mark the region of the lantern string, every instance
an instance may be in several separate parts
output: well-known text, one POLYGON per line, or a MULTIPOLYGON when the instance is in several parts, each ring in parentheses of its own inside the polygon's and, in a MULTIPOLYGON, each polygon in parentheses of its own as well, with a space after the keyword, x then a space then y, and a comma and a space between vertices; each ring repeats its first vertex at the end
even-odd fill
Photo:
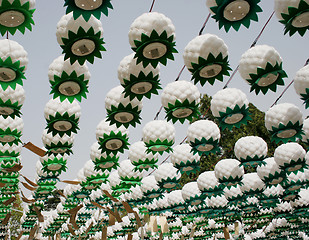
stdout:
POLYGON ((149 12, 152 12, 154 5, 154 4, 156 0, 153 0, 152 4, 150 8, 149 12))
MULTIPOLYGON (((275 101, 271 106, 272 107, 278 103, 278 102, 286 92, 289 88, 294 82, 295 80, 293 79, 287 86, 275 101)), ((308 65, 309 63, 309 58, 308 58, 305 63, 304 66, 308 65)))
MULTIPOLYGON (((257 43, 263 33, 273 16, 275 12, 274 10, 264 25, 262 29, 256 38, 251 45, 250 48, 254 47, 257 43)), ((227 82, 224 86, 223 89, 227 88, 228 85, 232 80, 234 76, 238 71, 239 67, 239 65, 238 65, 232 74, 227 82)))

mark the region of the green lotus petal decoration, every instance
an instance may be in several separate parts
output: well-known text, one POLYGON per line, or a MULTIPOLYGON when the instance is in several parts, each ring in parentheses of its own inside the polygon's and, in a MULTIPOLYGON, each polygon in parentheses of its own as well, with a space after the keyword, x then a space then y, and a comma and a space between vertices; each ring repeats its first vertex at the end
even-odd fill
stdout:
POLYGON ((73 192, 72 195, 73 198, 79 201, 82 199, 85 199, 89 198, 90 192, 88 190, 82 189, 81 190, 73 192))
POLYGON ((191 80, 193 80, 195 85, 199 82, 203 87, 207 81, 209 84, 213 85, 216 79, 217 80, 223 82, 223 76, 230 76, 229 70, 230 71, 232 70, 229 66, 228 56, 224 57, 223 56, 221 52, 216 58, 212 53, 209 53, 209 54, 206 59, 202 57, 198 57, 198 63, 195 63, 191 62, 191 64, 192 68, 188 69, 192 74, 192 76, 191 80))
POLYGON ((65 142, 63 143, 59 141, 60 142, 55 143, 51 142, 48 146, 47 143, 45 147, 47 149, 46 154, 49 156, 51 156, 57 154, 63 155, 62 156, 66 154, 69 155, 73 153, 72 151, 73 143, 65 142))
MULTIPOLYGON (((282 201, 289 201, 287 202, 298 200, 300 197, 298 193, 299 193, 299 190, 288 190, 286 189, 283 194, 283 196, 281 196, 282 201)), ((302 184, 300 187, 301 189, 302 184)))
POLYGON ((182 122, 183 124, 185 120, 191 121, 190 122, 194 119, 192 118, 197 118, 200 114, 198 107, 198 104, 194 101, 190 103, 189 102, 187 98, 183 103, 178 100, 175 101, 175 104, 168 103, 168 107, 164 107, 166 113, 166 117, 167 121, 173 120, 171 121, 174 123, 178 121, 182 122))
MULTIPOLYGON (((16 157, 20 156, 20 152, 18 152, 6 150, 7 151, 0 151, 0 158, 3 157, 8 157, 6 156, 11 157, 16 157)), ((0 174, 0 179, 1 177, 1 172, 0 174)))
POLYGON ((150 200, 151 198, 151 202, 154 198, 158 200, 159 199, 163 198, 163 195, 164 189, 160 188, 158 190, 152 189, 153 190, 148 190, 144 192, 143 191, 144 197, 145 195, 150 202, 149 198, 150 200))
POLYGON ((159 160, 154 158, 150 159, 147 158, 142 160, 140 158, 137 162, 133 162, 131 163, 135 166, 134 171, 138 171, 141 172, 145 170, 153 169, 159 167, 156 164, 158 161, 159 160))
POLYGON ((120 177, 121 180, 123 184, 125 184, 129 186, 129 187, 139 185, 141 185, 141 182, 142 178, 140 177, 130 177, 126 176, 124 177, 120 177))
POLYGON ((17 178, 0 178, 0 182, 3 183, 7 184, 8 185, 15 185, 19 183, 19 179, 17 178))
POLYGON ((279 64, 277 61, 274 67, 271 63, 267 62, 266 67, 264 68, 257 68, 257 73, 255 74, 253 73, 249 74, 250 78, 251 79, 246 79, 251 86, 250 91, 250 92, 255 91, 256 96, 257 95, 261 92, 265 95, 269 89, 270 90, 276 93, 277 87, 278 86, 284 86, 284 83, 283 78, 286 78, 287 76, 286 72, 282 69, 282 62, 279 64))
POLYGON ((153 75, 153 72, 151 72, 147 75, 146 76, 144 72, 140 72, 138 76, 134 76, 136 75, 130 74, 130 78, 129 80, 123 79, 124 84, 120 84, 124 87, 124 97, 129 97, 131 101, 135 98, 139 99, 137 100, 142 100, 143 97, 150 99, 152 94, 158 95, 158 89, 162 89, 160 85, 159 75, 153 75))
POLYGON ((109 182, 108 178, 109 176, 109 172, 108 174, 104 173, 103 174, 99 174, 93 175, 89 177, 87 177, 87 181, 90 186, 99 186, 103 183, 105 183, 109 182))
POLYGON ((282 182, 285 178, 286 177, 286 173, 283 171, 279 171, 281 172, 276 172, 273 174, 270 173, 268 176, 264 176, 263 183, 264 181, 265 185, 269 186, 270 185, 275 185, 275 186, 282 182))
POLYGON ((104 151, 107 155, 112 153, 114 154, 118 152, 123 153, 125 149, 128 149, 129 144, 128 140, 129 138, 127 134, 123 134, 120 130, 116 133, 113 131, 112 130, 109 134, 105 133, 104 132, 103 137, 100 137, 98 141, 99 145, 100 145, 99 148, 101 151, 101 153, 104 153, 104 151))
POLYGON ((151 153, 155 154, 158 153, 161 155, 165 152, 170 153, 168 152, 173 152, 172 145, 174 144, 174 140, 169 141, 166 139, 165 138, 162 142, 160 139, 158 139, 155 141, 150 140, 150 141, 146 143, 145 141, 145 145, 147 148, 146 153, 151 153))
POLYGON ((186 201, 187 204, 192 206, 193 205, 198 205, 203 202, 204 198, 202 195, 194 195, 196 196, 192 196, 188 199, 186 201))
POLYGON ((224 186, 220 185, 219 185, 212 188, 211 188, 205 191, 205 190, 200 191, 203 193, 201 194, 203 197, 203 198, 207 198, 220 196, 224 195, 223 188, 224 190, 224 186))
POLYGON ((198 173, 200 170, 200 162, 195 160, 193 161, 191 163, 191 161, 176 163, 175 162, 174 167, 178 169, 182 174, 185 173, 189 176, 189 174, 193 173, 194 174, 198 173))
POLYGON ((20 108, 21 110, 22 105, 18 105, 20 104, 18 102, 12 103, 10 99, 5 102, 1 99, 0 100, 0 114, 5 120, 7 117, 11 117, 13 120, 16 116, 19 117, 21 116, 20 108))
POLYGON ((118 185, 114 186, 111 187, 112 191, 113 189, 112 196, 118 199, 121 194, 122 193, 127 192, 131 192, 130 188, 131 188, 132 185, 128 184, 125 184, 127 183, 120 181, 122 182, 118 185))
POLYGON ((70 75, 65 72, 62 72, 61 76, 54 75, 54 76, 53 80, 50 80, 51 87, 52 89, 50 93, 50 94, 54 94, 53 95, 54 100, 55 98, 59 97, 61 102, 63 102, 66 98, 71 104, 75 99, 81 102, 82 98, 87 98, 86 93, 88 93, 88 86, 89 80, 85 80, 83 75, 77 76, 77 74, 74 70, 70 75))
POLYGON ((296 175, 300 170, 300 172, 304 172, 304 168, 305 170, 308 166, 305 159, 300 158, 295 160, 290 160, 290 162, 289 163, 285 163, 281 165, 280 164, 280 169, 281 169, 287 173, 287 174, 291 173, 295 173, 296 175))
POLYGON ((179 186, 180 188, 179 181, 176 177, 171 178, 169 177, 165 178, 167 179, 160 179, 162 180, 158 181, 158 185, 162 188, 166 190, 165 191, 169 192, 178 188, 179 186))
POLYGON ((95 167, 94 169, 98 171, 100 170, 104 171, 106 170, 110 172, 113 168, 114 169, 116 170, 119 165, 119 157, 115 156, 106 155, 108 156, 105 157, 95 158, 94 165, 95 163, 95 167))
POLYGON ((96 33, 95 33, 93 28, 92 27, 87 30, 87 32, 81 27, 80 26, 77 32, 78 33, 75 33, 71 31, 68 32, 68 38, 62 38, 63 43, 64 44, 59 46, 63 49, 62 53, 64 54, 64 60, 69 59, 70 59, 70 63, 72 64, 77 61, 81 65, 82 65, 87 61, 93 64, 94 60, 95 57, 100 58, 102 58, 101 51, 106 51, 106 50, 103 46, 104 42, 102 37, 101 39, 101 33, 100 31, 96 33), (75 46, 75 44, 79 41, 83 41, 83 40, 91 42, 92 45, 93 43, 93 49, 88 49, 86 45, 82 44, 78 49, 80 50, 78 55, 73 52, 72 50, 75 46))
POLYGON ((275 142, 277 144, 281 142, 284 143, 290 142, 288 141, 294 142, 298 139, 301 139, 304 134, 304 132, 302 129, 303 124, 299 124, 301 123, 298 121, 296 123, 292 123, 290 120, 287 125, 280 123, 278 127, 272 127, 272 130, 268 130, 271 135, 271 140, 275 142))
POLYGON ((208 155, 211 153, 215 154, 220 152, 219 143, 219 139, 215 140, 211 137, 212 138, 207 139, 204 137, 203 136, 201 140, 195 139, 193 139, 195 140, 190 142, 190 146, 192 147, 191 151, 193 154, 197 154, 200 156, 204 155, 208 155))
POLYGON ((130 102, 127 106, 125 106, 121 103, 119 103, 118 107, 113 106, 112 104, 111 109, 107 109, 107 119, 110 123, 110 125, 115 124, 118 128, 121 126, 125 126, 123 127, 128 128, 131 124, 131 126, 136 127, 136 124, 140 124, 141 117, 140 116, 141 110, 138 109, 138 106, 134 107, 133 108, 130 102))
POLYGON ((36 190, 36 192, 40 193, 38 194, 48 195, 57 188, 56 187, 55 185, 41 185, 43 186, 39 186, 36 190))
POLYGON ((67 162, 68 161, 62 158, 58 158, 54 157, 55 158, 48 158, 47 161, 42 162, 42 167, 43 165, 42 171, 48 174, 52 173, 53 175, 58 176, 63 172, 65 172, 67 168, 66 166, 67 162))
POLYGON ((262 11, 262 10, 258 4, 259 4, 260 0, 245 0, 248 6, 248 12, 244 17, 243 15, 238 19, 235 20, 231 19, 227 19, 225 16, 226 7, 230 4, 236 0, 216 0, 216 4, 218 5, 210 8, 214 13, 215 14, 211 17, 214 18, 219 24, 219 28, 220 30, 223 26, 226 32, 228 32, 232 26, 237 32, 242 24, 243 25, 247 28, 249 28, 251 20, 252 21, 258 21, 258 17, 257 13, 262 11))
POLYGON ((309 25, 305 23, 305 25, 298 25, 297 23, 297 19, 303 15, 308 14, 309 10, 309 5, 306 1, 302 0, 300 0, 298 7, 291 7, 293 6, 288 7, 288 13, 281 13, 283 20, 278 21, 285 25, 285 29, 284 34, 290 33, 289 34, 290 36, 294 35, 297 31, 301 36, 304 36, 305 32, 309 29, 309 25))
POLYGON ((53 186, 57 184, 58 181, 59 183, 59 179, 56 177, 41 177, 37 182, 38 185, 43 187, 44 186, 53 186))
POLYGON ((8 185, 1 188, 1 193, 4 194, 9 194, 13 193, 17 191, 19 191, 19 186, 17 185, 8 185))
POLYGON ((3 0, 1 5, 0 8, 0 15, 6 14, 8 18, 12 15, 16 17, 18 20, 11 20, 7 25, 3 24, 0 25, 0 32, 3 37, 7 32, 9 32, 13 35, 15 34, 17 30, 24 34, 26 28, 31 31, 32 31, 32 25, 34 25, 34 22, 32 18, 34 13, 35 9, 28 9, 30 8, 30 4, 31 3, 27 2, 22 5, 20 0, 15 0, 11 3, 7 0, 3 0), (11 21, 12 21, 12 25, 11 26, 11 21))
POLYGON ((220 117, 217 117, 217 118, 222 129, 223 131, 226 127, 227 128, 230 130, 235 126, 236 128, 240 128, 241 125, 244 124, 246 125, 249 120, 252 120, 250 116, 251 114, 249 111, 249 107, 248 107, 245 105, 244 104, 241 108, 239 105, 235 105, 235 107, 233 109, 228 107, 226 108, 226 112, 219 112, 220 117))
POLYGON ((271 195, 267 196, 263 194, 261 194, 258 198, 260 202, 260 207, 261 205, 262 209, 268 209, 276 207, 277 204, 280 203, 279 198, 279 196, 275 195, 271 195))
POLYGON ((149 36, 143 33, 141 35, 141 40, 134 40, 135 46, 137 47, 132 47, 132 50, 136 53, 134 57, 138 59, 136 61, 138 65, 141 61, 145 69, 150 63, 154 68, 156 68, 159 62, 164 65, 168 64, 167 63, 167 59, 174 60, 173 53, 179 53, 175 48, 174 36, 167 37, 167 32, 163 31, 160 36, 154 29, 149 36), (151 51, 147 51, 150 44, 159 44, 160 48, 164 49, 162 55, 158 48, 152 49, 148 49, 151 51), (144 52, 147 52, 146 56, 145 56, 144 52))
POLYGON ((307 88, 305 89, 306 93, 304 94, 300 94, 301 96, 301 100, 305 101, 304 102, 305 107, 306 109, 309 108, 309 88, 307 88))
POLYGON ((61 135, 59 136, 61 137, 66 134, 66 135, 71 136, 72 133, 77 133, 77 130, 79 130, 78 124, 79 120, 80 119, 74 115, 76 114, 69 116, 68 112, 66 112, 62 115, 58 112, 54 115, 56 116, 49 115, 49 120, 46 119, 47 124, 46 128, 47 130, 47 134, 51 132, 54 137, 57 134, 61 135))
POLYGON ((234 186, 237 185, 242 185, 243 183, 241 181, 243 177, 242 176, 238 176, 234 177, 231 176, 227 178, 227 177, 224 176, 220 179, 217 180, 219 181, 222 188, 227 187, 229 189, 234 186))
POLYGON ((241 166, 244 166, 245 168, 249 168, 251 167, 255 169, 259 166, 265 164, 262 161, 264 160, 266 156, 264 156, 260 157, 256 155, 253 157, 248 156, 245 158, 240 157, 240 159, 239 159, 241 162, 241 166))
POLYGON ((0 166, 2 169, 2 171, 6 169, 7 168, 11 168, 15 166, 15 165, 20 163, 20 162, 19 158, 13 157, 1 157, 0 160, 0 166))
POLYGON ((9 146, 16 145, 21 142, 20 138, 22 135, 21 131, 19 131, 16 129, 12 130, 9 128, 8 128, 4 130, 2 129, 0 129, 0 144, 4 145, 5 144, 9 144, 9 146))
POLYGON ((65 0, 64 6, 67 6, 66 10, 66 14, 73 12, 73 18, 76 20, 79 16, 83 16, 83 17, 87 23, 88 22, 92 14, 95 18, 100 19, 102 13, 107 16, 108 16, 108 8, 113 9, 113 7, 111 3, 111 0, 103 0, 101 4, 100 5, 88 10, 80 8, 75 2, 75 0, 65 0))

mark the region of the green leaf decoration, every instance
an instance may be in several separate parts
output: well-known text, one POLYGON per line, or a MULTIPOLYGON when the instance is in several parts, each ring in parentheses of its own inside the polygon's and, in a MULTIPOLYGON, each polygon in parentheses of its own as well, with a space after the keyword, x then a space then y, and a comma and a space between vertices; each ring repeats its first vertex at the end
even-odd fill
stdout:
POLYGON ((80 201, 82 199, 88 199, 90 194, 91 193, 87 190, 81 189, 81 190, 73 192, 72 194, 73 198, 80 201))
POLYGON ((309 12, 309 5, 306 1, 302 0, 300 0, 298 7, 294 7, 290 6, 288 8, 288 12, 286 15, 285 13, 281 13, 283 20, 280 20, 279 22, 285 25, 285 29, 284 34, 290 33, 289 34, 289 36, 291 36, 295 34, 297 31, 302 37, 305 34, 309 27, 308 25, 303 27, 297 27, 293 25, 293 21, 298 17, 303 14, 307 14, 305 13, 309 12))
MULTIPOLYGON (((293 191, 285 189, 285 190, 282 197, 281 196, 282 201, 284 201, 288 202, 298 200, 300 197, 298 193, 299 193, 299 190, 293 191)), ((300 188, 302 187, 302 183, 300 183, 300 188)))
POLYGON ((241 161, 241 166, 244 166, 246 168, 252 168, 256 169, 259 166, 263 164, 263 162, 262 161, 267 157, 265 156, 260 157, 256 155, 253 157, 247 156, 246 158, 242 158, 238 159, 241 161))
POLYGON ((207 190, 202 190, 201 193, 202 191, 202 196, 205 198, 215 197, 224 195, 223 189, 224 187, 220 185, 219 185, 212 188, 211 188, 207 190))
POLYGON ((23 22, 22 22, 16 26, 9 27, 2 24, 0 24, 0 32, 3 37, 8 31, 9 33, 13 35, 15 34, 17 30, 24 34, 26 28, 31 31, 32 31, 32 25, 34 25, 33 16, 35 9, 28 9, 30 8, 30 4, 31 3, 27 2, 22 5, 20 0, 15 0, 11 3, 7 0, 3 0, 1 5, 0 8, 0 14, 7 12, 13 11, 17 13, 22 15, 24 18, 23 22))
POLYGON ((22 133, 16 129, 12 130, 9 128, 5 129, 5 130, 0 128, 0 144, 4 145, 5 144, 9 144, 9 146, 18 145, 18 143, 21 143, 20 137, 22 136, 22 133))
POLYGON ((125 149, 128 149, 129 144, 130 145, 128 141, 129 138, 128 138, 127 134, 124 134, 120 131, 119 130, 116 134, 114 131, 112 131, 108 134, 104 133, 103 136, 104 137, 100 137, 98 142, 100 146, 99 148, 101 151, 101 153, 104 153, 104 151, 107 155, 112 153, 115 154, 119 152, 123 154, 125 149), (114 145, 113 144, 115 140, 118 144, 114 145), (120 143, 121 141, 121 145, 120 143))
POLYGON ((113 7, 111 3, 111 0, 103 0, 102 4, 98 7, 92 10, 86 10, 81 8, 76 5, 75 0, 65 0, 64 6, 66 6, 66 14, 73 12, 73 18, 76 20, 79 16, 83 16, 83 17, 87 23, 88 22, 92 14, 95 18, 100 19, 102 13, 107 16, 108 16, 108 8, 113 9, 113 7))
POLYGON ((47 161, 42 162, 42 167, 43 165, 42 171, 48 174, 52 174, 55 176, 59 176, 61 173, 66 171, 67 167, 66 168, 67 160, 63 159, 64 158, 51 157, 46 160, 47 161))
POLYGON ((305 89, 306 93, 304 94, 300 94, 301 96, 301 100, 303 100, 305 105, 306 110, 309 106, 309 88, 307 88, 305 89))
POLYGON ((153 169, 159 167, 155 164, 158 162, 158 159, 153 158, 151 159, 145 158, 147 159, 140 159, 136 162, 132 162, 133 165, 135 166, 134 171, 138 171, 141 172, 145 170, 153 169))
POLYGON ((250 5, 250 9, 247 15, 241 19, 240 20, 232 21, 229 20, 224 17, 224 11, 228 4, 229 4, 235 0, 216 0, 216 4, 218 5, 210 8, 214 13, 215 14, 211 17, 214 18, 219 24, 219 28, 220 30, 223 26, 226 32, 228 32, 232 26, 236 32, 237 31, 238 31, 241 25, 243 25, 247 28, 249 28, 251 20, 252 21, 258 21, 258 17, 257 13, 262 11, 262 10, 258 4, 259 4, 260 0, 244 0, 250 5))
POLYGON ((260 205, 262 208, 263 209, 267 209, 276 207, 277 204, 280 203, 279 198, 280 200, 279 196, 275 195, 265 196, 267 195, 262 194, 258 196, 259 202, 260 200, 260 205))
POLYGON ((198 118, 200 114, 198 107, 198 104, 194 101, 190 103, 189 102, 186 98, 184 102, 181 102, 177 99, 174 104, 168 103, 168 107, 164 107, 166 113, 166 117, 167 121, 173 120, 171 121, 174 123, 178 121, 179 121, 183 124, 185 120, 187 120, 191 122, 194 118, 198 118))
POLYGON ((228 107, 227 106, 226 112, 219 112, 220 117, 217 117, 218 120, 223 131, 226 127, 227 128, 230 130, 235 126, 236 128, 240 128, 241 125, 244 124, 246 125, 249 120, 252 120, 250 116, 249 107, 248 108, 245 104, 241 107, 237 105, 232 109, 228 107), (229 124, 226 122, 227 118, 229 118, 233 116, 235 114, 240 114, 242 115, 242 119, 235 123, 229 124))
POLYGON ((119 157, 115 156, 117 155, 112 156, 110 155, 105 156, 107 157, 103 157, 103 156, 98 159, 99 158, 95 158, 94 165, 95 163, 95 170, 99 171, 100 170, 104 171, 107 170, 110 172, 113 169, 117 169, 117 168, 119 165, 119 157))
POLYGON ((212 138, 207 139, 204 137, 203 136, 201 140, 195 139, 193 139, 195 140, 190 142, 190 146, 192 147, 191 152, 194 154, 199 154, 199 156, 205 155, 209 155, 211 153, 215 154, 220 152, 219 143, 219 139, 215 140, 211 137, 212 138))
POLYGON ((275 186, 279 184, 284 178, 285 180, 286 174, 284 171, 279 171, 281 172, 276 172, 273 174, 269 174, 268 176, 264 176, 263 182, 264 182, 266 186, 275 185, 275 186))
POLYGON ((304 132, 302 129, 303 124, 299 124, 301 123, 298 121, 295 123, 293 124, 290 120, 287 125, 283 125, 281 122, 278 127, 272 127, 272 130, 268 130, 271 135, 271 140, 275 142, 277 144, 281 142, 284 143, 290 142, 288 141, 294 142, 298 139, 301 139, 304 134, 304 132), (280 137, 281 136, 277 134, 281 134, 287 131, 293 131, 288 136, 284 138, 280 137))
POLYGON ((15 78, 11 80, 10 81, 11 77, 9 76, 4 72, 3 71, 0 75, 1 77, 0 84, 2 89, 5 90, 9 87, 11 87, 14 91, 16 87, 16 84, 23 86, 23 79, 27 79, 26 78, 24 75, 25 66, 20 67, 20 61, 12 62, 12 60, 10 56, 9 57, 4 60, 4 62, 0 57, 0 67, 3 68, 14 71, 15 75, 15 78))
POLYGON ((117 128, 121 127, 119 126, 125 126, 123 127, 127 128, 131 125, 136 128, 136 124, 140 124, 141 117, 140 116, 141 110, 138 109, 138 106, 134 107, 133 108, 130 102, 127 106, 125 106, 121 103, 119 103, 118 107, 116 107, 113 105, 112 104, 111 109, 107 109, 107 121, 111 122, 110 123, 110 125, 115 124, 116 124, 117 128), (118 121, 115 117, 120 113, 129 113, 133 120, 127 119, 126 116, 123 122, 118 121))
POLYGON ((173 152, 172 145, 174 144, 174 140, 169 141, 166 139, 163 141, 162 141, 159 139, 158 139, 155 141, 150 140, 149 142, 145 142, 145 146, 147 147, 146 153, 150 153, 150 152, 154 154, 159 153, 161 156, 165 151, 166 153, 173 152))
POLYGON ((142 192, 144 193, 144 197, 145 195, 149 201, 150 199, 153 200, 154 198, 158 200, 164 197, 163 196, 164 189, 160 188, 157 190, 154 189, 150 190, 145 191, 147 192, 142 192))
POLYGON ((45 147, 47 149, 46 154, 49 156, 56 154, 65 155, 65 154, 69 155, 73 153, 72 151, 73 143, 65 142, 63 143, 59 141, 60 142, 55 143, 51 142, 50 145, 46 144, 45 147))
POLYGON ((257 95, 261 92, 265 95, 269 89, 270 90, 276 93, 277 87, 278 86, 284 86, 284 83, 283 78, 286 78, 287 76, 286 72, 282 69, 282 63, 280 63, 276 62, 275 66, 271 65, 271 63, 267 62, 265 69, 261 68, 257 68, 257 73, 255 74, 248 74, 250 75, 250 79, 246 79, 251 86, 250 91, 250 92, 255 91, 256 96, 257 95), (277 76, 274 82, 268 85, 264 85, 260 84, 259 86, 259 83, 261 79, 266 77, 270 74, 277 76))
POLYGON ((130 177, 126 176, 124 177, 120 177, 121 180, 123 184, 126 184, 129 188, 133 186, 140 185, 141 185, 141 182, 142 178, 140 177, 132 177, 134 176, 130 177))
POLYGON ((70 116, 69 116, 68 112, 66 112, 62 115, 58 112, 54 115, 56 116, 49 115, 49 120, 46 119, 47 124, 46 129, 47 129, 47 133, 50 133, 51 132, 54 137, 57 134, 59 134, 61 138, 64 134, 71 136, 72 133, 77 133, 77 130, 79 130, 78 124, 79 120, 79 118, 74 116, 76 115, 74 114, 70 116), (54 125, 58 122, 66 122, 70 123, 71 128, 61 127, 61 125, 60 124, 61 131, 57 130, 54 125))
POLYGON ((195 160, 191 162, 190 161, 177 163, 174 164, 174 167, 178 169, 182 174, 185 173, 188 175, 192 173, 195 174, 197 174, 200 170, 200 165, 199 167, 200 162, 195 160))
POLYGON ((50 82, 52 90, 51 90, 50 94, 54 94, 53 95, 54 100, 55 98, 60 97, 60 101, 63 102, 66 98, 71 104, 75 99, 81 102, 82 98, 87 98, 86 93, 88 93, 88 86, 89 80, 85 80, 83 75, 77 76, 77 74, 74 70, 69 76, 66 72, 62 72, 61 77, 54 75, 54 78, 50 82), (73 82, 73 84, 77 84, 79 88, 79 92, 75 93, 73 89, 70 87, 64 88, 64 90, 61 90, 66 92, 66 94, 63 94, 60 89, 61 85, 67 83, 68 82, 73 82))
POLYGON ((17 102, 12 103, 10 99, 8 99, 5 103, 1 98, 0 100, 0 114, 5 120, 8 117, 12 117, 10 118, 15 119, 16 116, 19 117, 21 116, 21 112, 20 112, 22 105, 21 105, 17 102))
POLYGON ((216 80, 223 82, 223 76, 230 76, 230 75, 229 71, 233 70, 229 67, 228 55, 224 59, 222 53, 221 53, 216 57, 211 53, 209 53, 209 54, 206 59, 202 57, 198 57, 198 63, 191 62, 191 64, 192 68, 188 69, 192 74, 192 76, 191 80, 193 80, 195 85, 199 82, 203 87, 207 81, 209 84, 213 85, 215 81, 216 80), (210 77, 206 77, 203 75, 203 71, 205 67, 209 67, 213 65, 218 65, 222 69, 217 73, 212 69, 209 70, 210 77))
POLYGON ((293 173, 297 174, 300 170, 300 172, 304 172, 304 168, 305 169, 309 166, 306 164, 306 160, 302 158, 301 158, 294 160, 290 160, 290 162, 289 163, 285 163, 282 165, 280 165, 280 169, 281 169, 287 173, 288 174, 293 173))
POLYGON ((158 185, 162 188, 166 190, 165 191, 169 192, 173 190, 175 190, 180 186, 179 184, 179 180, 175 177, 172 178, 168 177, 165 179, 160 179, 162 180, 158 181, 158 185))
POLYGON ((141 71, 137 77, 135 75, 131 74, 130 73, 130 78, 129 80, 123 79, 124 83, 120 84, 124 87, 124 97, 129 97, 131 101, 135 98, 139 99, 137 100, 142 100, 143 97, 150 99, 152 94, 158 95, 158 89, 162 89, 160 85, 159 75, 157 75, 153 76, 153 72, 151 72, 147 75, 146 75, 141 71), (148 91, 147 87, 150 83, 151 87, 148 91))
MULTIPOLYGON (((7 151, 0 151, 0 157, 7 157, 5 156, 14 157, 18 157, 20 154, 20 152, 18 152, 6 150, 7 151)), ((0 174, 0 179, 1 177, 1 172, 0 174)))
POLYGON ((57 184, 58 181, 59 183, 59 179, 56 177, 41 177, 37 182, 38 185, 41 186, 53 186, 57 184))
POLYGON ((101 174, 93 175, 87 178, 87 184, 90 186, 100 187, 102 183, 106 183, 110 181, 108 181, 109 174, 106 174, 105 173, 101 174))
POLYGON ((174 53, 178 53, 178 52, 175 48, 174 35, 168 37, 166 31, 163 31, 160 36, 154 29, 148 37, 146 34, 142 33, 140 42, 139 40, 135 40, 134 42, 136 46, 131 49, 136 53, 134 57, 135 58, 137 58, 137 63, 138 65, 141 61, 142 63, 144 68, 145 68, 150 64, 155 68, 156 68, 159 62, 164 65, 168 64, 167 63, 167 59, 174 60, 173 52, 174 53), (166 48, 166 53, 162 56, 157 56, 157 53, 154 53, 154 59, 148 58, 144 56, 143 52, 145 48, 146 47, 150 44, 152 44, 153 43, 158 43, 163 44, 166 48))
POLYGON ((223 178, 217 180, 220 182, 222 188, 226 187, 230 189, 232 187, 236 185, 242 185, 242 182, 241 181, 243 177, 242 176, 238 177, 240 176, 233 177, 231 176, 227 178, 224 175, 223 178))
POLYGON ((194 195, 196 196, 192 196, 188 199, 186 201, 187 204, 192 206, 192 205, 196 206, 194 205, 198 205, 202 203, 205 199, 202 195, 194 195))
POLYGON ((101 51, 106 51, 106 50, 103 46, 104 42, 102 37, 101 39, 101 32, 95 33, 93 28, 91 27, 87 32, 81 27, 80 26, 77 32, 78 33, 75 33, 71 31, 68 32, 68 38, 62 38, 63 43, 64 44, 59 46, 63 49, 64 59, 65 60, 69 58, 70 59, 70 63, 72 64, 76 61, 78 61, 80 65, 82 65, 87 61, 91 63, 91 65, 94 61, 95 56, 96 57, 98 58, 102 58, 101 51), (83 50, 84 54, 82 54, 82 56, 75 55, 72 51, 72 47, 75 42, 79 41, 82 40, 88 40, 93 42, 95 46, 94 50, 93 51, 88 53, 88 49, 83 50))

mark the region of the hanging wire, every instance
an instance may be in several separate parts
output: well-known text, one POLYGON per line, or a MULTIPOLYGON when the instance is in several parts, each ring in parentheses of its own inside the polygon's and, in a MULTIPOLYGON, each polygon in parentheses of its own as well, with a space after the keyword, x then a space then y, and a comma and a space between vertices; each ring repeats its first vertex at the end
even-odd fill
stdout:
POLYGON ((149 12, 152 12, 154 5, 154 4, 156 0, 153 0, 152 4, 150 8, 149 12))
MULTIPOLYGON (((286 92, 293 83, 294 83, 294 78, 283 91, 271 106, 272 107, 278 103, 278 102, 286 92)), ((309 63, 309 58, 308 58, 305 63, 304 66, 308 65, 309 63)))
MULTIPOLYGON (((266 27, 269 23, 273 16, 275 12, 274 10, 264 25, 262 29, 256 38, 251 45, 250 48, 254 47, 257 43, 259 39, 264 31, 266 27)), ((227 88, 228 84, 232 81, 233 78, 236 73, 237 71, 238 73, 239 66, 240 65, 238 65, 231 76, 230 77, 226 84, 224 85, 223 89, 227 88)))

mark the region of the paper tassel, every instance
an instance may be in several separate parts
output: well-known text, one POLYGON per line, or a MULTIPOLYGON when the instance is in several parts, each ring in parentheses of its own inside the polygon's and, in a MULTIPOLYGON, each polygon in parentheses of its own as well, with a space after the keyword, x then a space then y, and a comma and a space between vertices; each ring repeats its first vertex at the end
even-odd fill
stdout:
POLYGON ((27 143, 22 146, 24 147, 36 154, 41 157, 45 156, 46 153, 47 152, 42 149, 36 146, 30 142, 27 143))
POLYGON ((23 175, 21 175, 25 180, 27 182, 34 187, 38 187, 39 186, 28 178, 23 175))
POLYGON ((224 227, 223 229, 224 233, 224 236, 226 240, 229 239, 230 239, 228 227, 224 227))
POLYGON ((167 220, 165 216, 160 216, 159 219, 160 224, 161 228, 161 232, 163 233, 167 233, 168 231, 168 227, 167 220))

